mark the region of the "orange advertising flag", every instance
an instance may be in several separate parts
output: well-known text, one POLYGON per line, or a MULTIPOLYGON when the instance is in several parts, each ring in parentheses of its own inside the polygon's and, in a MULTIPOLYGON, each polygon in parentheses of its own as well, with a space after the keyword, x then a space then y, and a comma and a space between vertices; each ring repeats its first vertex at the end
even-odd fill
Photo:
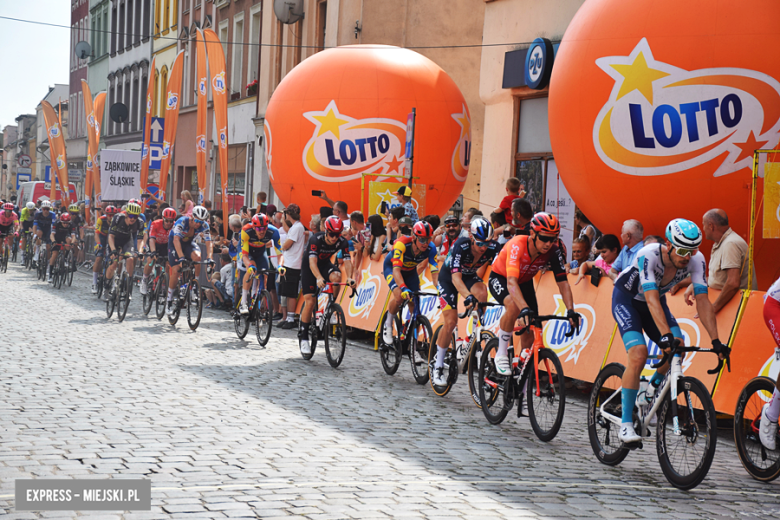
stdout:
POLYGON ((93 156, 93 181, 95 192, 95 199, 96 205, 102 204, 101 191, 100 165, 96 158, 99 145, 101 133, 101 127, 103 119, 106 95, 106 91, 104 91, 97 94, 94 100, 93 107, 95 126, 94 124, 95 134, 96 150, 93 156))
POLYGON ((43 112, 46 125, 49 142, 52 165, 52 184, 54 184, 54 174, 61 187, 62 191, 69 198, 69 189, 67 165, 67 161, 64 138, 58 118, 54 111, 53 107, 47 101, 42 101, 43 112))
POLYGON ((177 128, 179 105, 181 94, 183 66, 183 55, 184 51, 182 49, 176 57, 172 66, 166 91, 165 124, 159 186, 160 199, 164 200, 166 196, 165 191, 167 184, 168 176, 173 154, 177 128))
MULTIPOLYGON (((226 214, 229 210, 227 193, 228 179, 228 159, 227 116, 228 90, 226 82, 225 60, 223 48, 215 32, 210 29, 205 29, 204 34, 210 69, 214 108, 219 147, 219 160, 221 181, 222 209, 226 214)), ((227 236, 228 220, 223 218, 224 236, 227 236)))
MULTIPOLYGON (((145 195, 148 183, 148 176, 150 161, 150 150, 151 128, 153 98, 155 86, 155 59, 153 58, 151 64, 147 91, 146 102, 146 110, 144 124, 144 140, 142 146, 142 153, 141 174, 140 178, 141 186, 141 193, 145 195)), ((147 200, 144 197, 144 208, 147 200)))
POLYGON ((88 225, 90 218, 90 210, 92 198, 92 189, 94 172, 93 169, 94 163, 94 159, 97 149, 97 144, 95 140, 94 124, 95 120, 93 109, 93 102, 90 88, 86 80, 81 79, 84 103, 85 117, 87 124, 88 149, 87 153, 85 183, 85 213, 88 225))
POLYGON ((207 61, 206 49, 202 32, 198 28, 197 35, 197 119, 196 144, 196 164, 199 194, 198 200, 200 205, 204 202, 207 187, 206 154, 206 145, 207 141, 206 137, 208 105, 208 84, 207 61))

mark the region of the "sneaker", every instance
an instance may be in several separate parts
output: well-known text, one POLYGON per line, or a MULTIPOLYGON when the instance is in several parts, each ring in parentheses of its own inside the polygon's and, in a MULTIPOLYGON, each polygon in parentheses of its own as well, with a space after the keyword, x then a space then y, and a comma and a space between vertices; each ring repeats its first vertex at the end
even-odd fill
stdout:
POLYGON ((767 411, 770 403, 766 403, 763 408, 761 415, 759 433, 759 437, 762 445, 768 450, 773 451, 776 449, 776 436, 778 429, 778 425, 776 421, 774 422, 769 419, 767 415, 767 411))
POLYGON ((91 293, 93 294, 97 294, 97 286, 94 284, 92 284, 91 287, 91 293))
POLYGON ((448 380, 447 376, 444 371, 444 366, 438 367, 434 369, 433 385, 437 386, 447 386, 448 380))
POLYGON ((618 435, 618 439, 622 442, 626 444, 638 442, 643 439, 636 433, 632 424, 622 424, 618 435))
POLYGON ((311 348, 308 339, 300 339, 299 342, 300 350, 301 354, 307 355, 311 354, 311 348))
POLYGON ((495 362, 496 371, 499 375, 506 376, 511 375, 511 364, 509 360, 507 355, 503 356, 499 356, 497 355, 494 360, 495 362))
POLYGON ((274 314, 272 318, 272 321, 277 321, 282 319, 283 317, 282 313, 278 312, 274 314))
POLYGON ((239 310, 240 314, 245 315, 249 314, 249 309, 247 303, 244 301, 242 301, 239 310))
POLYGON ((294 329, 296 326, 294 322, 292 321, 284 321, 279 327, 280 329, 291 330, 289 329, 294 329))
POLYGON ((142 279, 141 281, 140 288, 140 292, 142 295, 146 295, 148 290, 147 283, 147 281, 142 279))

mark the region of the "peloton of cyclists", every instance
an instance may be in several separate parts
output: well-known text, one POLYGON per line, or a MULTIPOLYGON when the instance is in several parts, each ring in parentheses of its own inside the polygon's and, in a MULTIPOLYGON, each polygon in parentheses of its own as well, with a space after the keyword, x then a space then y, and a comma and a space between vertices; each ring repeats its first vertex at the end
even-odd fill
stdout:
POLYGON ((51 274, 52 268, 59 254, 60 250, 64 249, 66 245, 71 245, 75 243, 77 239, 75 227, 72 224, 72 219, 70 213, 64 212, 52 227, 50 239, 52 244, 52 251, 47 271, 47 277, 48 283, 54 283, 51 274))
MULTIPOLYGON (((173 301, 172 303, 173 294, 178 282, 179 272, 181 268, 180 264, 184 259, 189 259, 196 263, 201 261, 200 247, 194 241, 200 237, 204 240, 206 247, 206 257, 211 263, 212 249, 212 242, 210 237, 208 220, 209 216, 208 210, 202 206, 195 206, 192 211, 192 216, 182 216, 175 223, 169 235, 168 242, 168 259, 171 270, 167 299, 167 315, 172 316, 174 312, 173 301)), ((200 275, 200 263, 195 266, 196 277, 200 275)))

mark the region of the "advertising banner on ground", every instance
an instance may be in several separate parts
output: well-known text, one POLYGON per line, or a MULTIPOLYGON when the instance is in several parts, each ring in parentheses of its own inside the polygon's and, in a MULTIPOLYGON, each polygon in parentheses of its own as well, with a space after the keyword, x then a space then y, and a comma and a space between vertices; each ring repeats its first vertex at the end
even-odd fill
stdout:
POLYGON ((113 201, 126 201, 140 196, 141 178, 141 151, 103 149, 100 153, 100 171, 103 190, 102 196, 104 200, 113 201))

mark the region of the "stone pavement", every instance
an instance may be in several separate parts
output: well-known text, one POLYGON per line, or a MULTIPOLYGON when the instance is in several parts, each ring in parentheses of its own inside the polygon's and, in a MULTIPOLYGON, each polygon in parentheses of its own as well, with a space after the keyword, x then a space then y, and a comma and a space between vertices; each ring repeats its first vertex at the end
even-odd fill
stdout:
POLYGON ((779 517, 780 485, 755 482, 742 468, 728 431, 721 431, 715 461, 707 479, 691 493, 672 489, 660 472, 653 441, 614 468, 597 463, 587 437, 585 400, 580 396, 567 400, 565 421, 559 436, 548 444, 537 440, 526 418, 509 417, 501 426, 490 426, 471 401, 463 379, 446 398, 435 398, 429 387, 416 385, 406 361, 394 377, 385 376, 375 351, 350 346, 339 370, 330 369, 321 347, 309 363, 301 359, 292 332, 275 329, 267 349, 259 348, 251 330, 246 342, 238 340, 225 313, 205 310, 202 325, 193 334, 181 320, 177 327, 142 316, 137 292, 125 322, 105 318, 104 306, 89 293, 88 276, 76 275, 73 286, 57 291, 14 265, 0 279, 0 360, 0 517, 17 518, 86 516, 135 519, 179 517, 199 518, 300 516, 308 518, 710 518, 779 517), (15 478, 149 478, 152 482, 152 510, 144 512, 16 512, 13 498, 15 478))

